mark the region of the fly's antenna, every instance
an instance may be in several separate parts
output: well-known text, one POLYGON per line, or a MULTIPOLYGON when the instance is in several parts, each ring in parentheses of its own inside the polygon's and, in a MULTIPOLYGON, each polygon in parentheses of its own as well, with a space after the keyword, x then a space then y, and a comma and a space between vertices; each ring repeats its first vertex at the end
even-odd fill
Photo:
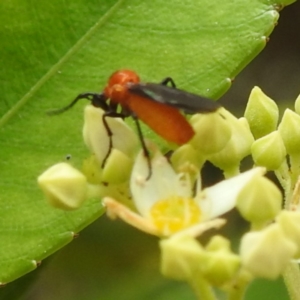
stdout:
POLYGON ((47 115, 57 115, 62 113, 68 110, 74 106, 77 102, 79 99, 77 98, 75 99, 68 105, 62 108, 54 110, 47 111, 47 115))
POLYGON ((103 94, 99 94, 90 92, 86 93, 83 93, 78 95, 71 103, 64 107, 59 109, 53 110, 47 112, 47 115, 57 115, 62 113, 68 110, 74 106, 78 101, 82 99, 86 99, 92 102, 93 105, 98 106, 104 109, 105 110, 107 109, 107 105, 105 103, 105 97, 103 94))

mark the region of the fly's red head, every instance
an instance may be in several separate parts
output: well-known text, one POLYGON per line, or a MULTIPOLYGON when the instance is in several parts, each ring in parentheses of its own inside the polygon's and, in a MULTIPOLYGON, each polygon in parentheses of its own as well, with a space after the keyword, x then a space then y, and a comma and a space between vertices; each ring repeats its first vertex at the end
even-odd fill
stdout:
POLYGON ((130 70, 121 70, 114 72, 110 77, 104 91, 105 96, 111 100, 111 102, 117 103, 123 106, 126 106, 126 101, 128 98, 128 88, 131 84, 135 84, 140 82, 140 79, 138 75, 134 72, 130 70))

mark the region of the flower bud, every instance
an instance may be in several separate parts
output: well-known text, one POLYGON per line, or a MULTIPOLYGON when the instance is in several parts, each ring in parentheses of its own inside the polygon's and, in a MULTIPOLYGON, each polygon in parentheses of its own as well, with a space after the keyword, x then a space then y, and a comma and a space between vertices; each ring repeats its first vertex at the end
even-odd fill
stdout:
POLYGON ((178 280, 188 280, 196 275, 194 273, 198 273, 201 262, 202 255, 204 250, 199 243, 195 239, 188 235, 184 235, 175 235, 170 238, 166 239, 160 241, 160 246, 162 254, 161 263, 161 270, 162 274, 168 277, 178 280))
POLYGON ((212 162, 216 166, 223 170, 227 170, 232 168, 233 166, 237 166, 244 157, 250 154, 251 146, 254 140, 252 135, 248 124, 245 118, 237 119, 229 113, 228 114, 224 114, 226 118, 231 124, 231 129, 232 133, 231 138, 224 148, 219 152, 215 154, 209 156, 208 160, 212 162))
POLYGON ((296 100, 295 103, 295 111, 299 116, 300 114, 300 95, 299 95, 296 100))
POLYGON ((133 162, 129 157, 122 152, 116 149, 113 149, 108 159, 107 160, 102 173, 102 181, 104 182, 118 184, 129 180, 133 162))
POLYGON ((197 114, 192 117, 190 121, 192 126, 195 130, 195 134, 190 142, 195 149, 206 155, 218 152, 225 147, 230 138, 231 134, 231 130, 230 125, 224 117, 223 114, 225 110, 224 108, 219 108, 215 113, 203 114, 197 114))
POLYGON ((251 150, 253 159, 256 165, 265 166, 269 170, 276 170, 280 167, 284 160, 286 155, 286 150, 281 136, 278 131, 275 131, 255 141, 252 145, 251 150))
POLYGON ((171 162, 174 169, 178 172, 189 172, 189 166, 192 165, 196 167, 197 167, 197 172, 199 172, 199 168, 201 168, 205 161, 205 158, 200 155, 190 144, 185 144, 174 151, 171 157, 171 162))
POLYGON ((278 107, 274 101, 263 93, 261 89, 257 87, 254 87, 251 92, 245 112, 244 116, 248 121, 252 133, 255 138, 256 139, 266 135, 276 129, 279 115, 278 107))
POLYGON ((265 177, 260 176, 256 176, 251 179, 244 187, 237 197, 237 208, 240 212, 243 217, 247 220, 258 225, 262 224, 268 221, 273 219, 281 210, 282 200, 282 196, 280 191, 275 184, 265 177))
POLYGON ((220 286, 233 278, 237 272, 240 266, 240 260, 239 256, 233 253, 230 249, 230 242, 223 237, 219 236, 214 236, 206 247, 206 251, 202 260, 201 265, 202 272, 207 280, 211 283, 216 286, 220 286))
POLYGON ((248 233, 243 236, 240 249, 240 254, 242 262, 242 266, 256 277, 260 277, 273 280, 277 278, 285 269, 287 265, 296 252, 297 250, 296 245, 287 238, 278 224, 270 224, 268 227, 261 231, 248 233))
POLYGON ((80 172, 67 163, 59 163, 51 167, 38 177, 38 183, 41 188, 46 196, 48 201, 52 206, 66 210, 70 210, 75 209, 81 206, 87 196, 87 181, 85 176, 80 172))
POLYGON ((278 224, 279 224, 288 238, 297 245, 297 253, 295 254, 295 258, 299 259, 300 257, 300 213, 299 211, 293 212, 295 211, 283 211, 278 215, 277 220, 278 224))
POLYGON ((298 154, 300 151, 300 116, 294 112, 287 108, 280 123, 278 127, 278 130, 282 138, 286 148, 288 154, 292 155, 294 154, 298 154))

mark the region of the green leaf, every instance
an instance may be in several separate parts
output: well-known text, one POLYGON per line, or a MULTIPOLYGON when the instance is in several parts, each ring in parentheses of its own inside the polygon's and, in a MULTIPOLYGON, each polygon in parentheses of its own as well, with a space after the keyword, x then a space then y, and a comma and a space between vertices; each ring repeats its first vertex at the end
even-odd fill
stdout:
MULTIPOLYGON (((138 71, 143 80, 156 82, 168 76, 172 76, 178 87, 217 99, 230 87, 231 79, 262 50, 266 43, 266 37, 272 32, 278 18, 276 1, 262 0, 211 1, 207 0, 167 1, 158 0, 148 1, 135 0, 127 1, 66 0, 62 2, 57 0, 47 2, 11 0, 5 0, 0 3, 0 36, 2 45, 0 49, 1 68, 0 103, 0 192, 0 282, 5 283, 23 275, 36 267, 36 263, 72 240, 73 232, 77 232, 100 216, 103 212, 99 199, 93 199, 77 211, 65 212, 49 207, 36 183, 37 176, 54 163, 65 160, 66 155, 72 154, 71 162, 79 168, 82 160, 88 153, 82 142, 82 103, 64 115, 47 117, 45 111, 67 105, 78 93, 88 90, 101 91, 108 77, 115 69, 128 68, 138 71)), ((279 4, 287 5, 293 2, 286 0, 279 4)))

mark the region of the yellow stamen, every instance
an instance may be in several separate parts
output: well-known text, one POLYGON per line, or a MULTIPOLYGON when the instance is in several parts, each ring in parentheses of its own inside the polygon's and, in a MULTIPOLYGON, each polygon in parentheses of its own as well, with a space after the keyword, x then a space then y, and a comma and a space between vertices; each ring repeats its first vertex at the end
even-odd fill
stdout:
POLYGON ((201 212, 199 207, 192 198, 185 198, 178 196, 173 196, 166 199, 163 199, 156 202, 151 209, 150 215, 155 226, 161 231, 163 235, 168 235, 176 232, 199 222, 201 218, 201 212))

